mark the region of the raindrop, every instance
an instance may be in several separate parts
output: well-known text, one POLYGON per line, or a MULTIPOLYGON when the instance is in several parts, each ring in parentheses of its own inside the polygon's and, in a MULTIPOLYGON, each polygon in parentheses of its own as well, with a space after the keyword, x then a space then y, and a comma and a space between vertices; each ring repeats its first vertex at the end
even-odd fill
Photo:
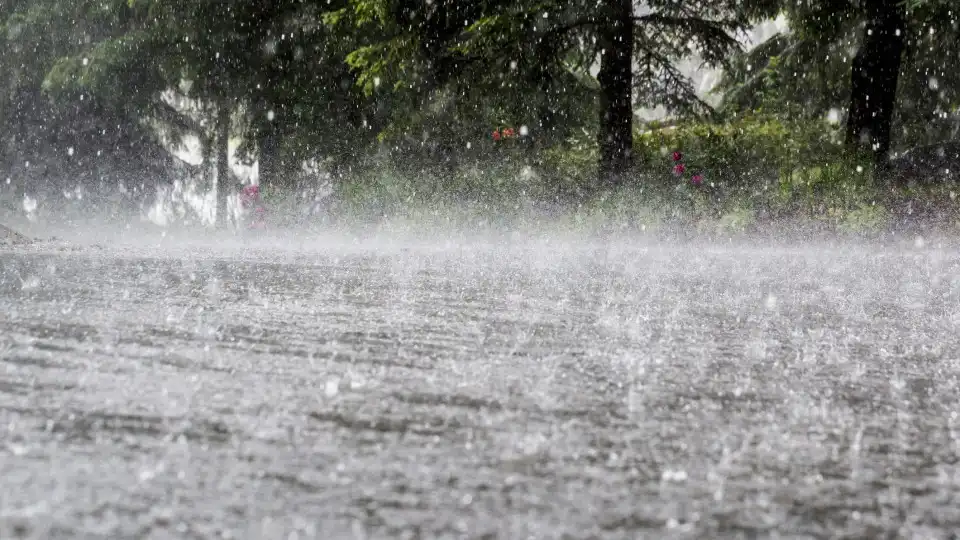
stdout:
POLYGON ((267 120, 272 122, 275 118, 275 113, 273 110, 269 110, 267 113, 267 120))
POLYGON ((332 378, 327 380, 324 387, 324 393, 327 398, 331 398, 336 396, 339 392, 340 382, 338 378, 332 378))
POLYGON ((688 477, 686 471, 682 470, 675 471, 669 470, 665 470, 662 474, 662 481, 667 482, 674 482, 681 483, 686 481, 688 477))
POLYGON ((12 452, 14 456, 22 456, 27 454, 28 450, 26 446, 18 444, 14 444, 12 445, 8 445, 8 449, 12 452))
POLYGON ((30 275, 25 278, 21 278, 21 290, 28 290, 35 289, 41 286, 41 282, 40 277, 35 275, 30 275))
POLYGON ((24 195, 23 207, 24 211, 28 214, 32 214, 38 208, 38 203, 36 199, 32 198, 28 195, 24 195))

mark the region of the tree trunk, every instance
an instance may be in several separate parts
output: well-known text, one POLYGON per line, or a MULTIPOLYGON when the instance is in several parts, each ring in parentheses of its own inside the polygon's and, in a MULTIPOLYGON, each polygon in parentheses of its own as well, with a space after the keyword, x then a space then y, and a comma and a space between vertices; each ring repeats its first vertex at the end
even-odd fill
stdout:
POLYGON ((214 147, 216 142, 215 139, 215 134, 211 134, 205 130, 198 133, 198 137, 200 142, 201 162, 199 166, 199 173, 201 176, 202 187, 206 190, 216 190, 217 185, 216 176, 216 164, 214 147))
POLYGON ((847 147, 852 150, 869 150, 873 152, 875 163, 880 170, 884 170, 891 145, 891 127, 895 104, 898 80, 906 30, 903 10, 899 0, 873 0, 866 6, 867 22, 864 30, 863 41, 852 65, 850 107, 847 122, 845 140, 847 147))
POLYGON ((234 192, 231 188, 229 158, 230 110, 226 104, 222 103, 218 108, 217 114, 215 142, 216 146, 216 186, 217 208, 215 221, 218 227, 225 227, 228 223, 227 207, 228 197, 234 192))
POLYGON ((259 106, 259 119, 257 129, 257 140, 259 185, 274 188, 279 187, 281 173, 280 154, 280 139, 275 122, 276 118, 271 118, 270 106, 262 101, 259 106))
POLYGON ((606 23, 600 30, 600 38, 602 47, 601 62, 598 79, 601 88, 600 103, 600 125, 598 141, 600 151, 599 176, 601 184, 617 185, 623 182, 632 164, 633 129, 632 88, 633 82, 632 61, 634 45, 633 37, 632 0, 605 0, 608 17, 606 23))

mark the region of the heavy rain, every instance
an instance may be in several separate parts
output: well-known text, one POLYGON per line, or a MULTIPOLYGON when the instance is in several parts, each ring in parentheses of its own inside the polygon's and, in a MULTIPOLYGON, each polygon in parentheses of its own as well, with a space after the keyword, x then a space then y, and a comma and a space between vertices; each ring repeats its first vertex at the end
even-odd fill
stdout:
POLYGON ((949 0, 808 1, 749 0, 537 2, 334 0, 200 2, 180 0, 31 0, 0 3, 1 60, 0 129, 0 538, 10 538, 479 538, 954 538, 960 528, 960 185, 960 10, 949 0))

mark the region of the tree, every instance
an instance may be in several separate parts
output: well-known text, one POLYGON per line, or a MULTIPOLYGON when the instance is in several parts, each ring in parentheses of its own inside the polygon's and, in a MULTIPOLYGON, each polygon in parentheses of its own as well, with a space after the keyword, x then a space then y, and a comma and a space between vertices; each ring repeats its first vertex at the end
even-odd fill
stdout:
POLYGON ((897 86, 906 32, 903 7, 898 0, 875 0, 866 4, 865 11, 866 22, 860 48, 853 60, 851 70, 850 102, 845 139, 846 144, 853 150, 867 149, 873 152, 875 165, 881 168, 885 167, 891 143, 891 128, 897 92, 897 86))
POLYGON ((371 92, 374 80, 404 92, 415 90, 428 99, 440 87, 462 88, 467 85, 494 90, 514 84, 536 94, 517 98, 531 104, 523 113, 527 116, 540 115, 535 125, 551 124, 550 111, 560 109, 550 102, 569 93, 568 84, 581 85, 585 75, 599 65, 598 79, 592 81, 598 142, 600 149, 599 175, 603 184, 619 184, 625 179, 631 164, 633 106, 663 106, 675 113, 706 113, 710 108, 698 97, 690 80, 675 66, 677 61, 698 53, 706 64, 721 65, 739 45, 735 35, 747 27, 747 13, 736 0, 652 1, 639 10, 628 0, 549 2, 527 0, 516 2, 439 0, 416 7, 395 0, 351 0, 352 13, 361 26, 375 26, 383 38, 359 49, 350 57, 351 64, 361 72, 360 80, 371 92), (443 32, 435 32, 435 25, 412 23, 433 20, 442 21, 443 32))
POLYGON ((598 42, 601 46, 598 79, 600 87, 600 114, 598 136, 598 146, 600 150, 599 175, 602 183, 620 184, 631 167, 633 142, 633 67, 634 49, 633 0, 607 0, 604 20, 598 23, 598 42))
POLYGON ((878 0, 872 3, 820 0, 813 2, 784 2, 777 9, 787 17, 790 29, 736 59, 719 87, 724 94, 723 111, 732 112, 760 109, 784 111, 807 117, 829 117, 839 122, 846 112, 847 118, 846 138, 850 149, 869 151, 882 169, 888 149, 927 143, 960 136, 960 76, 948 59, 960 55, 960 11, 947 0, 916 0, 905 3, 888 0, 878 0))
POLYGON ((261 159, 261 183, 284 189, 293 188, 292 174, 303 160, 317 155, 343 162, 374 139, 366 123, 367 104, 344 60, 354 41, 323 23, 324 14, 342 6, 325 0, 240 1, 225 3, 178 0, 116 0, 101 6, 109 15, 128 19, 118 31, 78 42, 84 44, 61 56, 47 77, 49 90, 65 99, 71 95, 93 95, 121 105, 143 121, 159 119, 176 134, 195 133, 206 145, 217 144, 217 150, 202 153, 218 163, 204 169, 217 172, 218 208, 225 208, 229 173, 227 143, 229 137, 244 137, 239 152, 248 160, 261 159), (189 118, 173 108, 164 96, 171 93, 193 101, 199 107, 199 118, 189 118))
POLYGON ((140 124, 134 111, 141 102, 139 90, 149 85, 153 73, 131 62, 125 86, 112 81, 111 87, 127 87, 126 99, 114 100, 115 92, 91 93, 72 83, 80 76, 65 59, 74 59, 77 66, 86 67, 91 77, 99 77, 102 72, 101 56, 131 45, 139 38, 134 34, 121 39, 135 25, 138 13, 127 6, 126 0, 36 0, 0 3, 0 37, 5 53, 0 59, 0 68, 4 73, 4 86, 0 96, 0 118, 4 126, 0 149, 0 165, 21 185, 17 188, 37 192, 62 193, 68 182, 71 189, 79 184, 85 187, 120 183, 127 191, 146 189, 139 177, 159 177, 171 160, 161 149, 150 131, 140 124), (118 49, 92 50, 89 44, 115 40, 118 49))

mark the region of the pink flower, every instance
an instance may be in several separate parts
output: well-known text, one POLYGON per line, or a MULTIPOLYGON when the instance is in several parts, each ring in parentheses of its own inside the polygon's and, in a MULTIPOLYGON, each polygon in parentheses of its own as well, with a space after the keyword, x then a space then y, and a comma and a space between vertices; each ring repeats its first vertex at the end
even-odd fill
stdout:
POLYGON ((512 128, 505 128, 503 131, 503 136, 506 138, 510 138, 514 137, 515 133, 514 129, 512 128))
POLYGON ((495 130, 492 135, 492 137, 494 141, 498 141, 501 139, 501 135, 499 130, 495 130))
POLYGON ((248 208, 260 200, 260 193, 258 185, 249 185, 242 188, 242 189, 239 195, 239 201, 242 208, 248 208))
POLYGON ((700 186, 703 182, 703 176, 700 174, 694 174, 691 179, 691 183, 696 186, 700 186))
POLYGON ((673 161, 677 162, 681 160, 683 158, 683 154, 679 151, 674 151, 672 155, 673 159, 673 161))
POLYGON ((678 176, 683 174, 685 172, 686 168, 684 164, 680 163, 679 163, 673 168, 674 174, 678 175, 678 176))

